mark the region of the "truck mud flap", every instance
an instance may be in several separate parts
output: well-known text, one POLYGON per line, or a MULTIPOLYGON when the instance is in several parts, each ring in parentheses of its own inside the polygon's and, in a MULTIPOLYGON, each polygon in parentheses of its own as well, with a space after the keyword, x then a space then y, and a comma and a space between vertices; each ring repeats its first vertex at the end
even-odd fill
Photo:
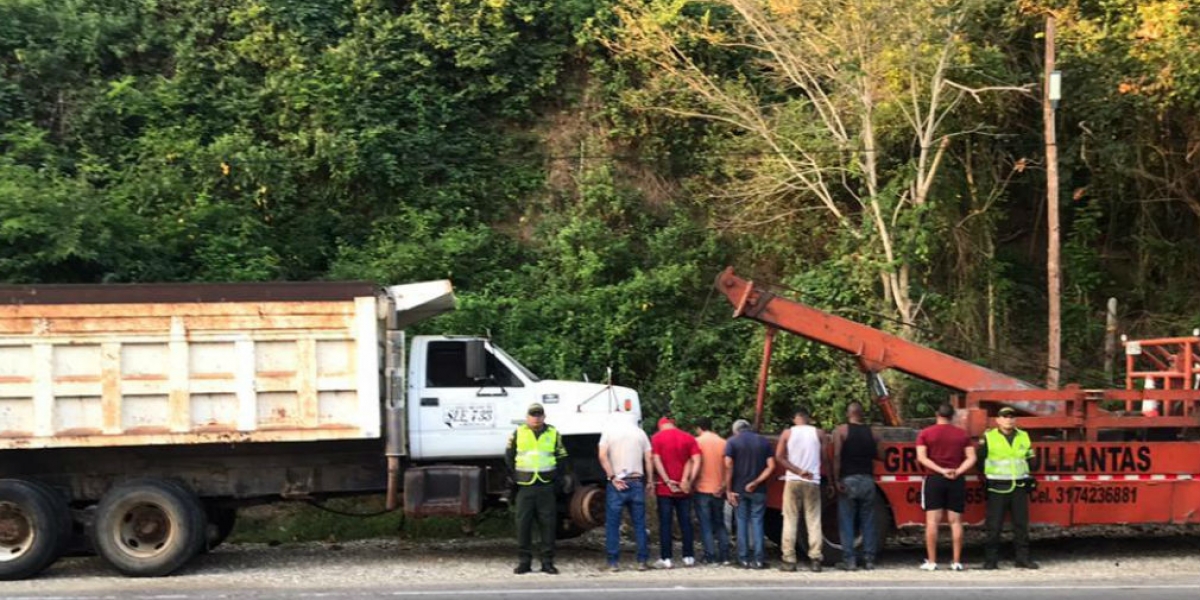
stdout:
POLYGON ((483 468, 468 466, 429 466, 408 468, 404 474, 404 509, 406 516, 414 517, 435 516, 466 516, 477 515, 482 511, 483 499, 483 468))

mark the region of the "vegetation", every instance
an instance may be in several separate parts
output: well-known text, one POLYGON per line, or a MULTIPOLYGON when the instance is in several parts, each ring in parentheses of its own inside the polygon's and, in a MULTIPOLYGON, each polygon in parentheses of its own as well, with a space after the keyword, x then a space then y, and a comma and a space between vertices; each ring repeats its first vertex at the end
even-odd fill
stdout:
MULTIPOLYGON (((1102 385, 1103 303, 1118 297, 1124 333, 1175 336, 1200 325, 1200 167, 1200 8, 1187 0, 417 0, 0 0, 0 280, 11 283, 364 279, 387 283, 451 277, 460 297, 460 311, 427 325, 430 330, 490 333, 542 376, 601 378, 609 366, 616 381, 641 389, 649 414, 712 415, 721 427, 751 410, 763 332, 755 324, 732 321, 710 282, 726 264, 813 304, 1037 381, 1044 377, 1044 190, 1039 97, 1043 18, 1051 10, 1058 18, 1065 99, 1058 112, 1065 264, 1064 380, 1102 385)), ((850 359, 781 335, 769 390, 775 426, 796 402, 811 403, 827 424, 864 388, 850 359)), ((924 414, 946 391, 916 383, 905 389, 908 414, 924 414)))

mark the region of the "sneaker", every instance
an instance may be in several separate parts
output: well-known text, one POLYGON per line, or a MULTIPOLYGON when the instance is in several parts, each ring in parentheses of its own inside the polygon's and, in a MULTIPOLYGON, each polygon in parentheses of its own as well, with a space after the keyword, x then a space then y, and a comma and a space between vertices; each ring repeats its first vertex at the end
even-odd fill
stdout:
POLYGON ((1036 570, 1040 568, 1039 564, 1031 560, 1027 560, 1025 561, 1017 561, 1013 564, 1018 568, 1023 569, 1036 570))
POLYGON ((843 561, 838 564, 838 568, 843 571, 857 571, 858 569, 857 565, 855 561, 843 561))
POLYGON ((696 563, 695 557, 683 557, 682 562, 684 567, 693 567, 696 563))
POLYGON ((739 561, 739 567, 743 569, 750 569, 751 567, 751 563, 747 561, 739 561))
POLYGON ((513 570, 514 574, 520 575, 530 573, 532 569, 529 564, 520 564, 513 570))
POLYGON ((555 575, 559 574, 559 570, 551 563, 546 563, 542 565, 541 572, 546 574, 555 575))
POLYGON ((866 560, 862 566, 863 570, 871 571, 875 570, 875 563, 871 560, 866 560))
POLYGON ((823 568, 821 559, 812 559, 810 563, 810 570, 815 573, 821 573, 823 568))
POLYGON ((648 562, 642 561, 644 562, 639 562, 636 571, 642 572, 650 570, 650 566, 648 562))
POLYGON ((660 559, 655 563, 654 567, 657 569, 672 569, 673 567, 672 560, 668 558, 669 559, 660 559))
POLYGON ((780 571, 789 572, 794 572, 798 569, 796 563, 792 562, 782 562, 779 567, 780 571))
POLYGON ((920 570, 927 571, 936 571, 938 567, 937 563, 926 560, 919 566, 920 570))
POLYGON ((965 569, 962 563, 957 562, 953 562, 950 568, 951 571, 964 571, 965 569))
POLYGON ((997 562, 993 561, 986 561, 982 566, 982 570, 997 570, 998 566, 997 562))
POLYGON ((610 573, 616 573, 620 571, 620 568, 618 564, 613 563, 608 565, 605 570, 610 573))
POLYGON ((764 570, 768 568, 768 565, 764 562, 760 562, 756 561, 751 564, 750 568, 756 570, 764 570))

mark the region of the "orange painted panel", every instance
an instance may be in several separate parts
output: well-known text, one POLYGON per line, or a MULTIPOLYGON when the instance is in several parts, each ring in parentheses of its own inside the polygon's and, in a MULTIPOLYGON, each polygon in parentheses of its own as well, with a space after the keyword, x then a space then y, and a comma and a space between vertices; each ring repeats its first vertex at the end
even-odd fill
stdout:
MULTIPOLYGON (((1200 523, 1200 481, 1186 479, 1200 474, 1200 442, 1035 442, 1036 456, 1032 466, 1040 485, 1031 498, 1031 520, 1034 524, 1067 527, 1074 525, 1140 523, 1200 523)), ((879 487, 889 502, 897 526, 923 526, 924 514, 920 507, 920 481, 927 473, 917 464, 915 444, 910 443, 885 443, 884 460, 877 464, 876 474, 879 487)), ((969 481, 965 522, 975 525, 983 524, 985 498, 980 481, 969 481)))
POLYGON ((1055 492, 1056 499, 1073 504, 1073 525, 1147 523, 1168 523, 1171 515, 1171 502, 1174 482, 1162 481, 1111 481, 1107 482, 1073 482, 1061 485, 1055 492))
MULTIPOLYGON (((906 481, 902 482, 880 482, 879 487, 892 510, 894 523, 897 527, 916 527, 923 526, 925 522, 925 514, 921 506, 922 481, 906 481)), ((963 521, 969 525, 983 525, 985 518, 985 499, 982 486, 977 482, 967 482, 967 503, 963 521)))
POLYGON ((1200 523, 1200 481, 1176 481, 1173 488, 1174 492, 1172 498, 1172 523, 1200 523))

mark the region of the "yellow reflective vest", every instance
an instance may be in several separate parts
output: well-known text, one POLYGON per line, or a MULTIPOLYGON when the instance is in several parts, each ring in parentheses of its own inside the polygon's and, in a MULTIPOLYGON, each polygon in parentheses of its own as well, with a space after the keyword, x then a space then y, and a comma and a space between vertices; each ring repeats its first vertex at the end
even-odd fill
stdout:
POLYGON ((556 429, 547 424, 540 436, 535 436, 534 431, 527 425, 521 425, 516 432, 515 457, 514 465, 516 484, 528 486, 537 483, 550 483, 555 479, 557 467, 556 449, 559 443, 559 436, 556 429))
POLYGON ((1029 478, 1030 474, 1028 461, 1033 455, 1031 440, 1027 432, 1017 429, 1011 443, 999 429, 990 429, 985 434, 987 453, 984 466, 984 473, 988 481, 1009 482, 1010 485, 1007 490, 988 487, 992 492, 1011 493, 1018 483, 1029 478))

